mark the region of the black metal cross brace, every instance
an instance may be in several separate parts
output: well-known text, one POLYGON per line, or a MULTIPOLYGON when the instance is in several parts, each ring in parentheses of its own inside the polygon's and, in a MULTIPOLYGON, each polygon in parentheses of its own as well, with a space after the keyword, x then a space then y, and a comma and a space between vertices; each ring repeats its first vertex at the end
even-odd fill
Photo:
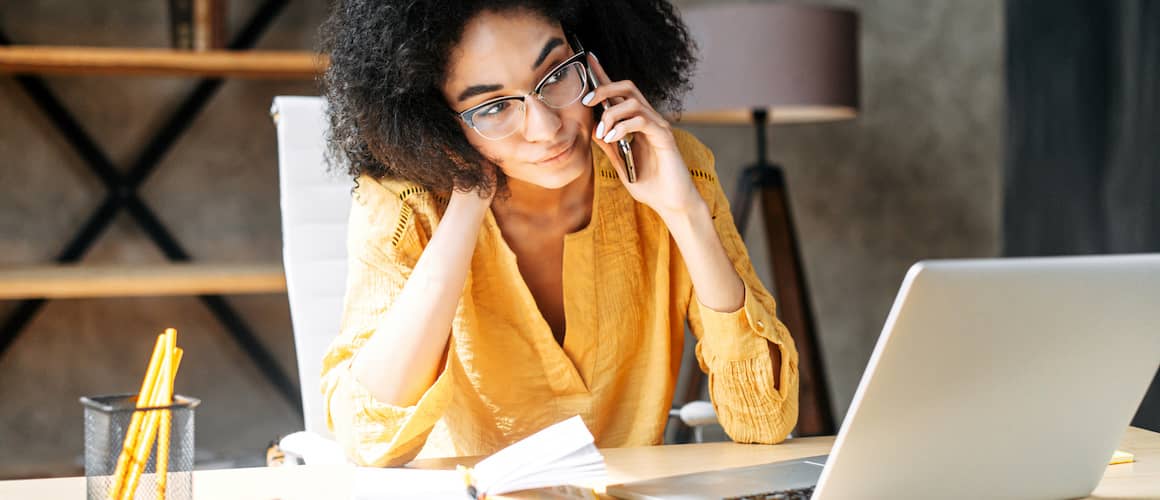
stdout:
MULTIPOLYGON (((187 129, 223 83, 221 78, 203 78, 164 123, 142 150, 126 173, 122 175, 91 137, 51 91, 41 78, 29 74, 14 77, 18 84, 44 113, 107 189, 105 198, 56 258, 57 263, 77 263, 108 227, 120 210, 126 210, 169 260, 176 262, 190 261, 191 257, 138 195, 137 191, 176 141, 187 129)), ((302 410, 298 388, 232 306, 221 295, 198 295, 201 301, 221 323, 269 381, 301 416, 302 410)), ((287 4, 287 0, 266 0, 251 17, 242 30, 228 46, 232 51, 252 48, 260 36, 287 4)), ((46 298, 23 300, 0 326, 0 358, 45 303, 46 298)), ((9 38, 0 30, 0 45, 11 45, 9 38)))

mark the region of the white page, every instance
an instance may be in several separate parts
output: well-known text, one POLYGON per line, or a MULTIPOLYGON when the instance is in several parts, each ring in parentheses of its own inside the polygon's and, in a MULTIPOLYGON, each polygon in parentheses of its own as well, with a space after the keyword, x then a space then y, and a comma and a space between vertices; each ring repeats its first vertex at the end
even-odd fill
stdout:
POLYGON ((477 486, 481 492, 492 492, 493 488, 502 487, 509 482, 516 482, 521 477, 535 474, 543 469, 552 468, 555 461, 565 458, 587 447, 594 446, 594 439, 581 418, 574 416, 544 429, 500 451, 479 463, 474 469, 474 476, 477 486))
POLYGON ((355 472, 354 483, 352 490, 352 500, 400 499, 405 500, 436 499, 446 499, 463 500, 467 497, 466 488, 462 475, 456 470, 423 470, 419 469, 358 467, 355 472))
POLYGON ((583 467, 565 470, 558 470, 546 471, 540 474, 526 477, 521 477, 510 483, 504 483, 489 494, 500 495, 521 490, 568 485, 574 485, 584 487, 595 487, 607 483, 607 471, 604 464, 592 464, 583 467))
POLYGON ((536 475, 547 472, 564 471, 571 469, 578 469, 593 465, 604 466, 603 456, 598 452, 594 445, 590 445, 560 459, 540 465, 536 470, 521 471, 520 477, 536 475))
POLYGON ((590 444, 563 458, 541 465, 538 470, 522 471, 517 475, 501 483, 493 483, 492 489, 487 491, 492 494, 499 494, 526 489, 536 488, 566 484, 591 484, 595 482, 601 482, 607 480, 607 470, 603 457, 594 445, 590 444))
MULTIPOLYGON (((500 451, 480 462, 472 471, 479 493, 501 494, 519 490, 575 483, 589 484, 607 479, 607 471, 603 457, 595 446, 593 437, 578 415, 544 429, 500 451)), ((467 496, 462 476, 458 471, 436 470, 366 468, 361 467, 356 470, 353 498, 357 500, 440 498, 461 500, 467 496)))

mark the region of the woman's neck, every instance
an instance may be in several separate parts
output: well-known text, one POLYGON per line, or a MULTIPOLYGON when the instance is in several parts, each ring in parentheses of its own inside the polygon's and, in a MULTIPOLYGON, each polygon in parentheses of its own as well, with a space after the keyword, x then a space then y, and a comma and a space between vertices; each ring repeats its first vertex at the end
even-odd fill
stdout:
POLYGON ((500 221, 516 219, 539 226, 553 226, 560 224, 583 227, 591 216, 593 198, 594 180, 593 169, 586 169, 579 177, 561 188, 550 189, 516 179, 508 178, 509 196, 493 201, 493 211, 500 221))

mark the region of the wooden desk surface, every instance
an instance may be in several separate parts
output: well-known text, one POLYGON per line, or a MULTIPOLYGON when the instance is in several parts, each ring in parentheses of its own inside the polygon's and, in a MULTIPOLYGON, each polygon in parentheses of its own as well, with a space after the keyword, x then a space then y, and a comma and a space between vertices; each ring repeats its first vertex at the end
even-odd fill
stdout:
MULTIPOLYGON (((796 439, 779 445, 743 445, 732 443, 713 443, 652 447, 607 449, 603 450, 610 473, 610 484, 702 471, 757 464, 828 453, 833 441, 832 437, 796 439)), ((349 499, 354 468, 339 466, 303 466, 299 467, 257 468, 199 471, 194 473, 195 496, 199 499, 349 499)), ((1137 428, 1128 428, 1119 448, 1136 455, 1136 463, 1108 466, 1101 482, 1091 498, 1160 499, 1160 434, 1137 428)), ((70 478, 6 481, 0 481, 0 499, 49 498, 84 498, 85 482, 83 477, 70 478)), ((473 460, 451 459, 430 459, 416 462, 414 466, 421 468, 446 468, 473 460)))

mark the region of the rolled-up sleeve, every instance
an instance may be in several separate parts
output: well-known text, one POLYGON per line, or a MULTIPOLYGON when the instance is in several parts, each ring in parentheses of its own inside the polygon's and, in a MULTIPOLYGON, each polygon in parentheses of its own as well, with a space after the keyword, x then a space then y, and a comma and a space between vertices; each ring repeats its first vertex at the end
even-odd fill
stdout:
POLYGON ((695 183, 710 207, 717 233, 736 271, 743 281, 745 297, 742 307, 733 312, 720 312, 703 305, 692 292, 687 311, 690 327, 697 340, 696 355, 702 371, 708 374, 710 395, 720 423, 732 440, 744 443, 775 443, 783 441, 796 425, 798 414, 798 360, 795 345, 786 327, 777 317, 775 302, 758 277, 730 213, 729 204, 717 178, 712 152, 686 132, 677 131, 689 137, 683 139, 683 155, 689 168, 695 172, 695 183), (775 374, 770 349, 779 349, 781 365, 775 374))
POLYGON ((401 252, 416 244, 413 238, 413 222, 390 217, 392 223, 402 222, 401 230, 379 238, 373 227, 377 224, 366 216, 367 207, 356 201, 353 205, 348 240, 348 276, 340 332, 323 357, 321 383, 328 426, 351 461, 363 466, 397 466, 407 463, 419 453, 432 429, 446 409, 451 393, 451 376, 445 362, 436 379, 415 405, 403 407, 387 404, 377 400, 352 372, 350 364, 363 345, 374 335, 390 335, 390 328, 380 320, 402 290, 414 259, 401 252))

